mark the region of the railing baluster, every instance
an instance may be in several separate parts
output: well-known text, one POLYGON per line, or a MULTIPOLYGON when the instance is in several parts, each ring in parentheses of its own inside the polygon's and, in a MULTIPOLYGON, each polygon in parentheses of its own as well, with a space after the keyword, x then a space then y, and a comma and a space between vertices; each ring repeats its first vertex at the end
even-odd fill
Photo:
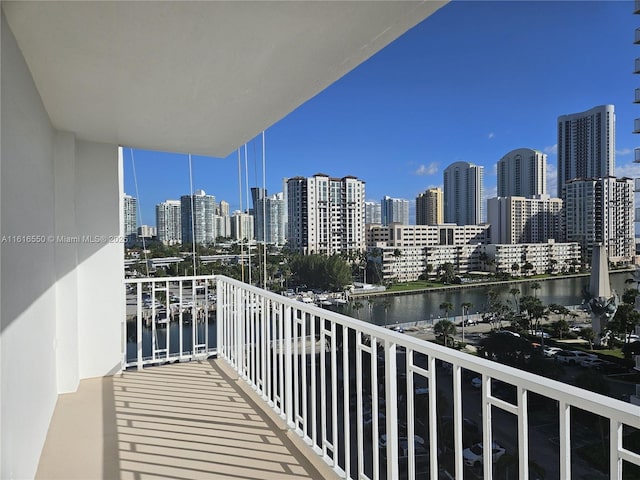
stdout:
MULTIPOLYGON (((395 479, 399 477, 398 464, 398 430, 397 426, 398 422, 397 395, 397 384, 396 379, 397 367, 396 344, 388 340, 384 340, 385 354, 385 393, 386 427, 387 479, 395 479)), ((413 444, 413 439, 409 439, 409 444, 413 444)), ((413 457, 409 456, 408 461, 412 461, 413 457)))
POLYGON ((310 321, 311 353, 311 428, 312 436, 311 434, 313 448, 318 450, 317 435, 317 390, 316 357, 316 330, 315 321, 316 317, 314 315, 310 315, 310 321))
POLYGON ((610 419, 610 480, 622 480, 622 459, 619 453, 623 446, 622 425, 614 419, 610 419))
POLYGON ((429 391, 434 393, 430 397, 429 402, 429 406, 430 450, 430 468, 431 478, 438 478, 438 442, 437 427, 438 423, 437 404, 437 393, 436 364, 436 360, 434 356, 430 355, 427 360, 428 368, 428 383, 429 391))
POLYGON ((491 449, 492 443, 492 431, 491 426, 492 410, 492 406, 489 400, 491 393, 491 377, 483 373, 482 376, 482 416, 484 425, 483 434, 483 466, 484 478, 489 479, 493 478, 492 473, 491 449))
POLYGON ((529 443, 528 414, 528 395, 526 390, 521 386, 517 386, 518 428, 518 451, 520 460, 519 465, 519 478, 529 479, 529 459, 528 461, 529 443))
POLYGON ((292 387, 293 383, 292 364, 292 344, 293 340, 292 329, 292 323, 291 306, 285 306, 284 309, 285 345, 285 369, 284 373, 285 383, 285 405, 286 419, 287 423, 290 428, 294 428, 293 415, 293 396, 292 387))
POLYGON ((363 398, 362 357, 363 353, 362 342, 362 332, 358 330, 356 333, 356 406, 357 438, 358 465, 357 478, 360 479, 364 473, 364 458, 363 453, 364 449, 363 444, 363 398))
POLYGON ((559 400, 559 424, 560 470, 560 478, 565 479, 571 479, 571 441, 570 437, 571 425, 571 407, 563 400, 559 400))
POLYGON ((296 316, 301 316, 301 324, 302 350, 301 359, 302 381, 302 404, 300 413, 302 418, 302 431, 305 438, 309 437, 308 417, 309 418, 307 407, 308 398, 307 391, 308 393, 307 372, 307 345, 306 328, 307 318, 306 314, 296 309, 296 316))
MULTIPOLYGON (((454 436, 454 462, 455 478, 463 478, 464 471, 462 451, 463 453, 462 424, 463 417, 462 402, 462 368, 457 364, 452 364, 453 404, 453 414, 454 436)), ((430 392, 432 391, 430 386, 430 392)))
POLYGON ((331 334, 330 352, 331 366, 331 398, 332 420, 332 441, 333 463, 335 469, 338 465, 338 453, 340 445, 338 438, 338 413, 337 362, 337 357, 336 353, 337 348, 336 327, 335 322, 331 322, 330 328, 331 334))
POLYGON ((345 462, 345 467, 344 469, 346 478, 350 478, 351 445, 350 438, 351 431, 350 426, 349 393, 350 393, 349 372, 349 351, 348 336, 349 330, 346 326, 342 326, 342 356, 343 360, 342 364, 343 380, 343 424, 344 440, 345 462))
POLYGON ((372 400, 372 421, 373 459, 373 476, 374 480, 379 480, 380 475, 379 472, 379 424, 378 426, 379 412, 378 383, 378 377, 377 372, 378 368, 377 359, 377 340, 375 337, 371 337, 371 348, 370 377, 371 381, 370 384, 372 400))
POLYGON ((142 371, 143 365, 143 347, 142 343, 143 339, 143 324, 142 301, 142 292, 143 284, 138 282, 137 287, 137 315, 136 326, 137 330, 136 334, 137 356, 137 369, 142 371))

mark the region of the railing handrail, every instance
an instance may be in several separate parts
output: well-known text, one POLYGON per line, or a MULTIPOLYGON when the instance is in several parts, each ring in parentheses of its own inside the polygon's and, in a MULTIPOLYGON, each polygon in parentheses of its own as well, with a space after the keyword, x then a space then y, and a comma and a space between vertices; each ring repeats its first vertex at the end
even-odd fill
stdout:
POLYGON ((218 276, 217 278, 252 292, 278 301, 285 305, 325 318, 343 326, 354 327, 366 334, 381 340, 389 340, 399 346, 407 347, 426 355, 436 354, 439 359, 451 363, 456 363, 469 370, 489 369, 496 373, 490 377, 515 385, 526 387, 526 384, 536 384, 536 392, 558 400, 571 396, 571 404, 582 409, 610 418, 614 413, 622 417, 625 424, 640 428, 640 406, 631 406, 626 402, 554 380, 508 366, 486 359, 465 353, 357 319, 279 295, 228 277, 218 276), (542 378, 545 383, 539 383, 542 378))
MULTIPOLYGON (((624 448, 622 437, 623 425, 640 429, 640 406, 609 397, 408 335, 272 292, 220 275, 138 278, 125 279, 125 285, 136 285, 137 360, 129 366, 171 361, 168 312, 164 320, 165 346, 157 347, 154 336, 151 360, 142 362, 142 306, 144 291, 152 293, 151 324, 155 336, 161 318, 156 318, 155 298, 158 293, 179 291, 181 308, 173 319, 180 332, 180 359, 188 360, 215 353, 226 360, 296 432, 312 445, 314 450, 340 474, 352 479, 349 461, 352 440, 357 440, 359 452, 363 446, 363 354, 371 357, 367 387, 371 389, 371 432, 378 432, 378 413, 386 410, 386 419, 379 424, 387 428, 387 478, 397 478, 399 465, 398 436, 399 406, 394 402, 387 402, 386 407, 378 407, 377 370, 383 360, 385 376, 383 394, 386 399, 397 397, 399 384, 389 381, 402 363, 408 374, 405 379, 407 391, 414 391, 414 374, 427 380, 429 388, 439 386, 438 360, 452 365, 455 471, 459 477, 462 473, 462 370, 476 372, 481 379, 481 413, 483 425, 482 441, 488 445, 492 440, 491 407, 517 415, 519 478, 528 478, 528 424, 527 391, 556 401, 559 426, 560 476, 569 478, 572 467, 568 459, 571 446, 571 409, 576 408, 610 419, 610 451, 611 455, 610 472, 612 478, 619 478, 623 460, 640 466, 640 455, 624 448), (515 404, 493 395, 492 379, 512 386, 518 392, 515 404), (345 432, 350 428, 356 428, 357 438, 338 434, 338 402, 344 413, 341 421, 345 432), (182 348, 183 313, 192 337, 192 347, 182 348), (207 332, 209 319, 215 319, 216 340, 208 339, 207 332), (348 412, 352 402, 348 397, 355 385, 355 413, 348 412), (196 336, 196 321, 205 330, 204 340, 196 336), (416 364, 415 354, 426 357, 427 366, 416 364), (401 362, 395 357, 400 348, 406 352, 405 361, 401 362), (184 302, 181 293, 187 291, 194 302, 184 302), (342 355, 348 351, 356 354, 354 366, 348 355, 342 355), (340 455, 344 456, 344 471, 340 465, 340 455), (202 297, 202 305, 196 305, 197 296, 202 297), (348 350, 342 350, 341 341, 346 343, 348 350)), ((427 408, 428 418, 429 454, 432 459, 438 458, 436 396, 427 408)), ((378 469, 379 441, 377 433, 366 446, 372 448, 374 479, 380 478, 378 469)), ((485 449, 483 470, 486 479, 492 476, 491 450, 485 449)), ((413 418, 415 407, 413 397, 406 401, 406 418, 413 418)), ((406 421, 407 437, 412 438, 415 433, 413 422, 406 421)), ((362 454, 358 458, 358 478, 369 478, 363 473, 362 454)), ((415 446, 409 441, 408 457, 417 460, 415 446)), ((430 464, 430 477, 437 478, 437 460, 430 464)), ((414 463, 409 461, 409 478, 416 473, 414 463)))

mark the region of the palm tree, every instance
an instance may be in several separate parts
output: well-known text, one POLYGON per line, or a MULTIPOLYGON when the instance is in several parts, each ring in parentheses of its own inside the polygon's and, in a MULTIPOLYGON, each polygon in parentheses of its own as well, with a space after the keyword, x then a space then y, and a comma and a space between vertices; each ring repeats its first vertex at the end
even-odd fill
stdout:
POLYGON ((520 308, 518 302, 518 295, 521 293, 519 289, 515 288, 511 288, 509 291, 509 293, 513 296, 514 306, 516 307, 517 313, 520 313, 520 308))
POLYGON ((536 291, 541 289, 541 286, 539 282, 534 282, 531 284, 531 288, 534 292, 534 297, 538 298, 537 297, 536 291))
POLYGON ((396 248, 393 252, 394 261, 393 266, 394 271, 396 279, 396 282, 399 282, 398 273, 399 268, 398 267, 398 262, 399 260, 402 256, 402 252, 400 249, 396 248))
POLYGON ((435 324, 433 328, 434 332, 437 336, 442 336, 444 341, 444 345, 447 346, 447 341, 448 337, 455 335, 457 330, 455 326, 452 322, 447 319, 441 320, 435 324))
POLYGON ((453 309, 453 307, 452 303, 448 302, 444 302, 440 304, 439 308, 442 310, 444 310, 445 316, 445 318, 448 322, 448 316, 449 312, 453 309))
POLYGON ((473 304, 470 302, 462 302, 461 307, 463 312, 462 325, 462 339, 463 343, 465 340, 464 335, 465 317, 466 315, 466 321, 468 321, 468 319, 469 309, 473 307, 473 304))
POLYGON ((385 299, 384 301, 383 299, 382 305, 384 309, 385 315, 385 327, 387 326, 388 318, 387 313, 388 315, 388 309, 391 305, 391 301, 387 299, 385 299))
POLYGON ((363 304, 357 300, 352 303, 352 310, 353 308, 356 312, 357 318, 360 319, 359 316, 359 311, 363 306, 363 304))
POLYGON ((517 273, 520 269, 520 265, 516 262, 515 261, 512 265, 511 270, 512 270, 514 275, 518 274, 517 273))

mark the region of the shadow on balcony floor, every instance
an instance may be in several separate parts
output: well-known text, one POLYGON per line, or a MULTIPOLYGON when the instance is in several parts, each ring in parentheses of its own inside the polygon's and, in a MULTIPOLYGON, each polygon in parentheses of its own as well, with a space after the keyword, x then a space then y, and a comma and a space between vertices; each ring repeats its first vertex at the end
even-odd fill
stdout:
POLYGON ((84 380, 76 393, 60 395, 41 458, 37 475, 38 479, 179 479, 283 479, 326 478, 330 470, 317 465, 309 448, 294 435, 284 430, 278 420, 266 414, 227 372, 221 361, 212 360, 149 368, 143 371, 126 372, 120 376, 84 380))

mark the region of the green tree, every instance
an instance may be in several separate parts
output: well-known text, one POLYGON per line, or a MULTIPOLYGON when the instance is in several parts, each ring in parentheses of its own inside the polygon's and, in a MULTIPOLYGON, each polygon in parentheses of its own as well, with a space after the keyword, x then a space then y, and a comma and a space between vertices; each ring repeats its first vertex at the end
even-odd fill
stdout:
POLYGON ((448 302, 444 302, 440 304, 439 308, 444 311, 446 321, 447 319, 448 321, 448 316, 449 312, 453 309, 453 307, 452 303, 448 302))
MULTIPOLYGON (((513 302, 517 313, 521 312, 520 311, 520 307, 518 301, 518 297, 521 293, 519 289, 515 288, 510 288, 509 292, 513 297, 513 302)), ((516 265, 518 264, 513 264, 516 265)))
POLYGON ((316 288, 324 290, 341 291, 350 283, 352 279, 350 266, 344 259, 337 255, 328 257, 321 255, 297 255, 293 256, 290 263, 290 267, 295 284, 299 286, 305 285, 309 288, 316 288))
POLYGON ((453 264, 449 262, 446 262, 441 265, 439 270, 440 272, 440 281, 444 283, 453 283, 455 279, 456 275, 455 269, 453 264))
POLYGON ((531 287, 534 293, 534 297, 538 298, 537 297, 537 291, 541 289, 541 286, 539 282, 532 282, 531 287))
POLYGON ((560 319, 552 324, 553 335, 561 340, 565 336, 570 332, 570 327, 568 322, 564 319, 560 319))
POLYGON ((594 341, 596 337, 596 333, 593 328, 589 327, 581 328, 580 335, 583 339, 588 341, 589 343, 590 350, 593 350, 593 341, 594 341))
POLYGON ((384 309, 385 315, 385 327, 387 326, 388 322, 388 310, 391 305, 391 302, 387 299, 386 299, 382 301, 382 305, 384 309))
POLYGON ((636 326, 640 324, 640 312, 634 310, 634 306, 624 302, 623 304, 619 305, 613 319, 608 322, 606 327, 614 333, 625 337, 625 343, 628 343, 630 339, 630 334, 634 331, 636 326))
POLYGON ((635 300, 638 294, 638 290, 633 288, 628 288, 630 289, 625 289, 623 294, 622 297, 622 302, 626 304, 634 305, 635 304, 635 300))
POLYGON ((351 308, 356 311, 356 315, 358 319, 360 319, 359 315, 359 311, 364 305, 360 302, 356 300, 357 301, 353 301, 351 305, 351 308))
POLYGON ((448 338, 454 336, 457 331, 455 326, 452 322, 447 319, 441 320, 436 323, 433 328, 435 336, 442 336, 445 346, 448 346, 448 338))

